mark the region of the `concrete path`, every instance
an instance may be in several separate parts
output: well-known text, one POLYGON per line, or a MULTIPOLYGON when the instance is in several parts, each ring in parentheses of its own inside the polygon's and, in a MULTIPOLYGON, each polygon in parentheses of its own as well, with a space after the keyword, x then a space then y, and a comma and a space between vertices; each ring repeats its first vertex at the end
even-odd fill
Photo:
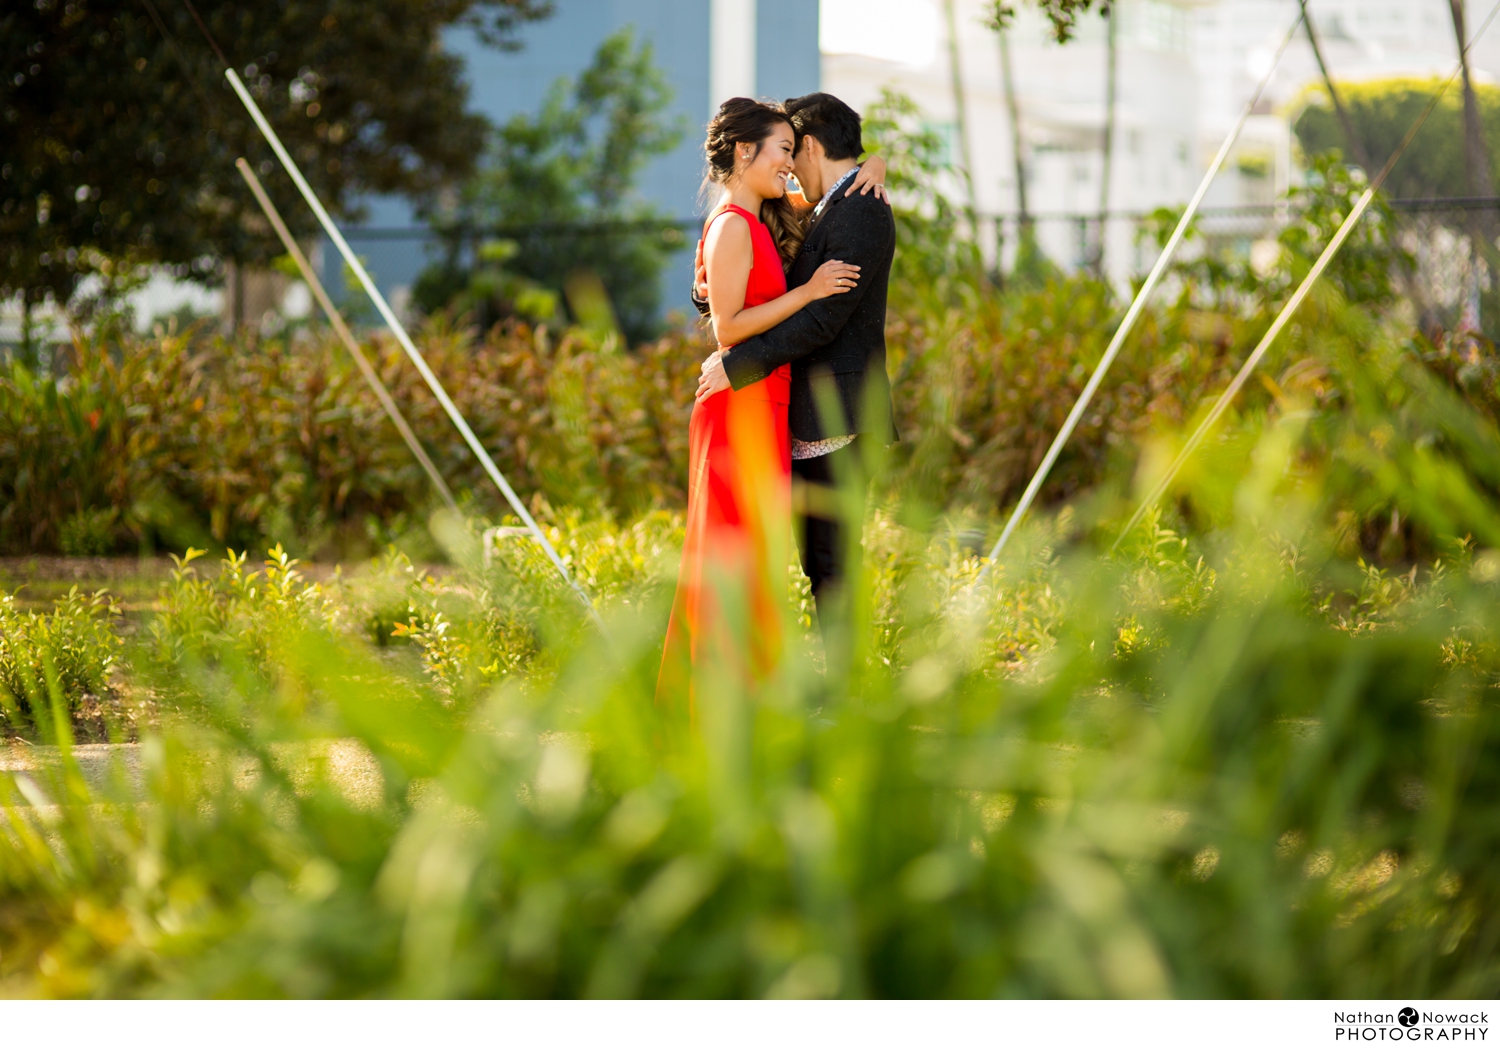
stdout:
MULTIPOLYGON (((384 783, 379 763, 363 744, 354 739, 327 739, 272 744, 273 759, 299 791, 310 787, 322 773, 353 806, 360 808, 379 807, 383 797, 384 783)), ((140 744, 79 744, 71 750, 89 790, 105 798, 115 795, 121 775, 133 793, 139 794, 143 787, 140 744)), ((60 748, 14 743, 7 747, 0 746, 0 776, 27 778, 33 787, 20 792, 27 804, 36 805, 36 780, 31 775, 58 768, 61 762, 60 748)), ((238 787, 250 788, 260 773, 253 758, 238 760, 234 778, 238 787)))

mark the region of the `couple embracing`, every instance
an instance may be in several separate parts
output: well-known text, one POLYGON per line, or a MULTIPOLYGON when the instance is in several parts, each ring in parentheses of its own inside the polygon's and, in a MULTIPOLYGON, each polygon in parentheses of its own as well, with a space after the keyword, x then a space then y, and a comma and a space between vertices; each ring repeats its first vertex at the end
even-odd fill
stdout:
POLYGON ((718 198, 705 226, 693 298, 710 317, 719 348, 704 364, 690 425, 689 498, 683 557, 656 693, 663 706, 691 705, 706 668, 741 682, 765 681, 780 662, 795 478, 798 547, 824 625, 850 558, 858 551, 861 515, 839 505, 833 494, 836 481, 857 477, 861 443, 894 441, 884 339, 887 282, 895 247, 895 228, 883 183, 885 163, 874 156, 861 165, 862 133, 859 115, 833 96, 819 92, 778 105, 744 98, 727 100, 709 123, 705 147, 709 180, 718 198), (787 192, 793 177, 801 193, 787 192))

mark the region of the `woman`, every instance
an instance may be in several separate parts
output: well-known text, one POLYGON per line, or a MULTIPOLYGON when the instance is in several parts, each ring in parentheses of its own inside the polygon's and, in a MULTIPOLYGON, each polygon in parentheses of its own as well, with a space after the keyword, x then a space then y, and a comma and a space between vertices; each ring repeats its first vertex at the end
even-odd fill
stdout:
MULTIPOLYGON (((673 708, 685 701, 692 711, 696 669, 709 665, 740 682, 763 680, 777 664, 781 649, 781 615, 777 604, 785 595, 790 527, 790 439, 787 420, 791 368, 784 366, 765 379, 740 390, 725 390, 695 404, 690 425, 689 500, 683 556, 657 690, 658 702, 673 708), (734 638, 730 623, 743 623, 744 640, 734 638)), ((705 146, 709 183, 719 188, 720 200, 706 223, 703 244, 711 319, 718 344, 727 347, 771 328, 816 299, 849 292, 858 281, 858 268, 833 259, 823 264, 807 284, 788 292, 784 273, 803 243, 803 222, 787 191, 793 168, 795 134, 780 106, 737 97, 726 102, 709 124, 705 146)), ((881 184, 885 165, 876 162, 861 172, 861 183, 881 184)))

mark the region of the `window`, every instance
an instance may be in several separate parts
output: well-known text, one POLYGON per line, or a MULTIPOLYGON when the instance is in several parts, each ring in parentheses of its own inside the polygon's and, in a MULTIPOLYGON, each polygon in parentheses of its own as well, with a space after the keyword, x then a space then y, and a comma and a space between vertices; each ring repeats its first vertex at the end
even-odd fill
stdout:
POLYGON ((960 165, 961 155, 958 145, 958 126, 956 122, 949 121, 945 122, 924 122, 923 129, 939 138, 940 148, 936 160, 943 165, 956 168, 960 165))
POLYGON ((1137 3, 1120 6, 1122 43, 1151 51, 1184 54, 1189 52, 1189 24, 1187 10, 1162 0, 1137 0, 1137 3))

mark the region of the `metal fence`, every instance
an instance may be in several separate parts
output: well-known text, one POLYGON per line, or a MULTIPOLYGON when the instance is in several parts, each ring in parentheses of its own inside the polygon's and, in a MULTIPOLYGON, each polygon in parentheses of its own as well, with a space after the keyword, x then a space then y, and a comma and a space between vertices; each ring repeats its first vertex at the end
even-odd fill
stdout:
MULTIPOLYGON (((1396 275, 1398 291, 1412 300, 1424 328, 1469 329, 1500 338, 1500 197, 1391 200, 1397 240, 1412 262, 1396 275)), ((1159 212, 1112 212, 1101 219, 1098 214, 1039 214, 1030 218, 1037 244, 1050 262, 1066 272, 1095 267, 1102 242, 1105 274, 1124 292, 1156 259, 1159 212)), ((538 223, 490 228, 351 228, 348 239, 377 253, 382 241, 405 254, 421 253, 430 259, 447 250, 472 260, 484 240, 504 238, 521 241, 558 236, 654 235, 673 248, 690 247, 701 224, 697 218, 651 219, 614 223, 538 223)), ((1264 275, 1280 263, 1277 235, 1302 214, 1294 201, 1275 204, 1202 209, 1197 224, 1199 236, 1181 248, 1184 260, 1202 253, 1242 260, 1264 275)), ((981 215, 977 231, 986 260, 1005 274, 1014 270, 1021 229, 1018 215, 981 215)), ((69 334, 62 314, 47 307, 33 315, 33 338, 41 342, 66 340, 69 334)), ((17 301, 0 302, 0 348, 20 344, 21 314, 17 301)), ((339 285, 338 274, 328 273, 329 284, 339 285)))
POLYGON ((1396 201, 1398 242, 1413 260, 1409 284, 1404 290, 1414 301, 1425 325, 1483 333, 1492 339, 1500 338, 1500 299, 1496 286, 1500 216, 1495 198, 1467 198, 1463 199, 1396 201))
MULTIPOLYGON (((1390 200, 1396 242, 1411 260, 1394 275, 1398 293, 1412 300, 1423 328, 1467 329, 1500 339, 1500 197, 1390 200)), ((1114 212, 1106 214, 1039 214, 1030 219, 1037 244, 1052 263, 1067 271, 1094 268, 1099 262, 1102 241, 1104 274, 1124 292, 1156 259, 1158 214, 1146 212, 1114 212)), ((1179 257, 1186 260, 1206 253, 1242 261, 1264 276, 1282 262, 1277 236, 1303 214, 1295 201, 1274 204, 1201 209, 1197 222, 1198 236, 1183 246, 1179 257)), ((980 235, 986 259, 1006 273, 1014 271, 1021 230, 1019 216, 1008 214, 982 216, 980 235)))

